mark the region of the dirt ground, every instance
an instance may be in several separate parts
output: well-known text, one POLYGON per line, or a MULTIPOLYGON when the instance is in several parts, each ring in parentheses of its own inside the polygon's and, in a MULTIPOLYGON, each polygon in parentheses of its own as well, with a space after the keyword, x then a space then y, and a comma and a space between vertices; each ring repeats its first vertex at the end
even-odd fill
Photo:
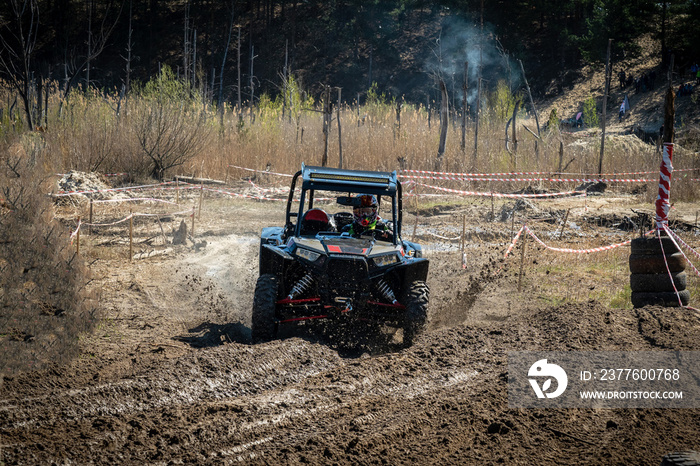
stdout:
MULTIPOLYGON (((103 320, 93 334, 81 338, 81 357, 67 365, 4 377, 0 385, 0 464, 626 464, 658 464, 666 452, 699 448, 700 416, 696 409, 509 409, 508 404, 508 352, 520 350, 700 350, 700 318, 692 311, 667 308, 612 308, 596 300, 583 299, 551 304, 535 299, 533 278, 518 292, 516 259, 512 256, 499 272, 510 235, 510 222, 488 222, 483 214, 489 203, 423 213, 417 232, 430 260, 431 328, 407 349, 390 338, 361 338, 340 345, 334 335, 319 327, 298 327, 279 340, 254 346, 250 341, 250 313, 257 270, 258 237, 262 226, 282 225, 282 204, 222 200, 208 203, 195 229, 196 244, 140 246, 135 261, 124 260, 128 245, 118 241, 85 243, 85 254, 98 259, 91 266, 103 320), (461 229, 461 213, 467 216, 469 228, 468 261, 463 270, 455 238, 461 229)), ((590 199, 587 212, 571 210, 570 222, 582 225, 590 211, 614 213, 621 203, 608 195, 590 199)), ((603 244, 618 242, 611 228, 588 226, 585 234, 603 244)), ((564 200, 547 204, 549 211, 565 212, 564 200)), ((407 212, 404 231, 410 237, 415 217, 407 212)), ((542 212, 523 212, 519 218, 544 216, 542 212)), ((166 224, 166 234, 178 225, 166 224)), ((110 236, 104 229, 97 238, 110 236)))

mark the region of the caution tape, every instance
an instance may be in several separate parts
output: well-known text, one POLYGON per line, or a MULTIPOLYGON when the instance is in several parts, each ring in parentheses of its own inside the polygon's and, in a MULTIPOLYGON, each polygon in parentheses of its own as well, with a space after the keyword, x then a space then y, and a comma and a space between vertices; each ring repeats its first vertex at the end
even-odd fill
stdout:
POLYGON ((228 167, 233 168, 239 169, 247 171, 266 174, 279 176, 288 177, 292 177, 295 175, 280 173, 272 172, 265 170, 259 170, 242 167, 233 165, 228 165, 228 167))
POLYGON ((162 199, 152 198, 127 198, 125 199, 111 199, 93 200, 92 203, 115 203, 128 202, 147 201, 165 203, 175 205, 178 203, 162 199))
POLYGON ((81 222, 82 225, 92 226, 97 227, 101 227, 112 226, 123 223, 127 221, 132 218, 139 217, 159 217, 175 215, 182 215, 187 214, 191 216, 192 214, 192 209, 187 208, 189 209, 181 211, 176 212, 160 213, 132 213, 127 216, 126 217, 110 223, 95 223, 81 222))
MULTIPOLYGON (((521 172, 499 173, 469 173, 447 172, 442 172, 423 170, 402 169, 398 171, 402 173, 413 173, 435 175, 439 175, 463 177, 484 177, 507 176, 535 175, 558 176, 567 176, 571 175, 578 176, 598 176, 611 177, 620 176, 639 175, 654 174, 659 171, 622 172, 620 173, 595 174, 585 173, 561 172, 521 172)), ((700 171, 700 168, 690 168, 688 169, 681 169, 675 171, 700 171)))
MULTIPOLYGON (((683 251, 678 245, 677 241, 682 244, 685 248, 691 252, 698 258, 700 258, 700 254, 691 247, 681 239, 678 235, 665 225, 663 225, 664 230, 671 238, 677 248, 681 253, 686 261, 690 266, 696 275, 700 277, 700 272, 692 263, 683 251)), ((666 255, 664 255, 664 259, 666 262, 666 255)))
POLYGON ((645 179, 604 179, 600 178, 596 179, 555 178, 492 178, 470 177, 431 176, 411 175, 399 175, 403 178, 424 179, 456 181, 489 181, 512 182, 566 182, 587 183, 608 182, 606 183, 621 182, 650 182, 655 180, 645 179))
MULTIPOLYGON (((601 247, 586 249, 582 249, 560 248, 553 247, 546 244, 540 239, 525 225, 524 226, 525 231, 538 243, 545 248, 553 251, 569 253, 575 253, 579 254, 586 253, 591 253, 605 251, 620 247, 631 243, 632 239, 619 243, 611 245, 601 247)), ((651 232, 654 230, 650 230, 649 234, 651 232)))
POLYGON ((452 241, 461 239, 461 236, 458 236, 454 238, 450 238, 433 233, 429 231, 426 231, 426 233, 434 237, 438 237, 437 238, 449 241, 452 241))
POLYGON ((528 194, 511 194, 487 192, 477 192, 458 190, 429 185, 421 183, 416 183, 419 185, 428 188, 451 193, 472 196, 494 197, 513 198, 540 198, 564 196, 586 196, 585 191, 574 191, 554 193, 528 194))
POLYGON ((80 230, 82 222, 79 218, 77 228, 71 233, 70 238, 70 242, 72 246, 74 238, 75 237, 76 237, 80 230))

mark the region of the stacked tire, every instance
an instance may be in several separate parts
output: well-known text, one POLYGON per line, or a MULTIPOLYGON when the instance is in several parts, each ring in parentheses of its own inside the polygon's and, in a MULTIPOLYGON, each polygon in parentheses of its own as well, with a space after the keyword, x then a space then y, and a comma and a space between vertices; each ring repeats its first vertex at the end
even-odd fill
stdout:
POLYGON ((659 305, 669 307, 679 307, 679 299, 683 306, 688 305, 690 296, 689 292, 686 288, 687 278, 685 271, 685 259, 670 237, 662 234, 661 241, 655 236, 635 238, 631 243, 631 254, 629 258, 631 295, 632 304, 636 308, 643 307, 647 305, 659 305))

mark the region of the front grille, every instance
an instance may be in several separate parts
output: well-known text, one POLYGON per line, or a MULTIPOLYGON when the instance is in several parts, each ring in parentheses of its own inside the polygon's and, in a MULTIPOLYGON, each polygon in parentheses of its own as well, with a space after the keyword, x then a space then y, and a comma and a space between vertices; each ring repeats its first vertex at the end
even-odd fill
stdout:
POLYGON ((366 291, 369 287, 368 272, 367 262, 364 257, 356 256, 332 256, 328 261, 326 270, 329 290, 334 296, 341 296, 354 295, 358 292, 366 291))

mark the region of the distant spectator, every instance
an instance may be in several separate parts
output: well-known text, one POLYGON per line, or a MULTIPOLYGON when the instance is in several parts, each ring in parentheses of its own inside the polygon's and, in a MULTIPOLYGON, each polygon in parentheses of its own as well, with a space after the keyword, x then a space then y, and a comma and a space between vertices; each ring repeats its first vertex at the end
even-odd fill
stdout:
POLYGON ((619 112, 619 122, 622 122, 622 120, 625 114, 625 106, 624 102, 623 102, 620 107, 619 112))
POLYGON ((618 73, 620 88, 624 88, 626 84, 626 74, 624 70, 623 70, 618 73))
POLYGON ((692 66, 691 64, 690 71, 691 79, 695 79, 697 75, 697 73, 699 69, 697 64, 695 62, 692 66))
POLYGON ((700 84, 700 67, 696 73, 696 84, 700 84))

